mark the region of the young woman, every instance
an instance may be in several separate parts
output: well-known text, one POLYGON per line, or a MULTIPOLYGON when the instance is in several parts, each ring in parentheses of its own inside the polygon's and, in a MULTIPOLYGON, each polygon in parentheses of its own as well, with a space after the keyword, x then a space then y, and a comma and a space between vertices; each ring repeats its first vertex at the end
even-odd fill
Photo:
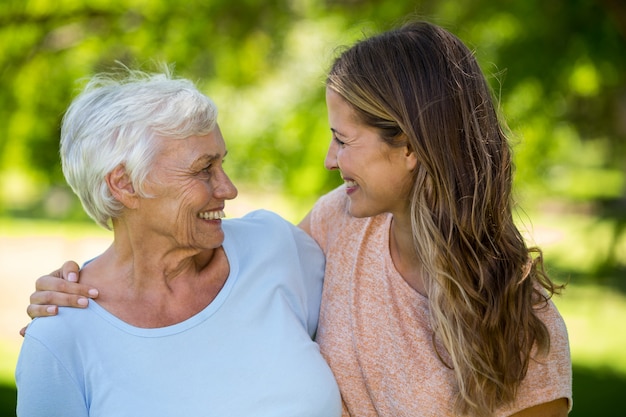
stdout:
POLYGON ((566 415, 571 402, 571 365, 565 324, 549 298, 559 288, 543 273, 541 251, 527 248, 513 220, 511 196, 512 178, 511 153, 484 77, 471 51, 457 38, 440 27, 425 23, 416 23, 360 42, 339 56, 327 77, 327 101, 332 140, 325 162, 327 169, 338 169, 346 185, 322 198, 301 225, 318 241, 326 256, 325 284, 317 340, 338 381, 347 414, 355 416, 566 415))

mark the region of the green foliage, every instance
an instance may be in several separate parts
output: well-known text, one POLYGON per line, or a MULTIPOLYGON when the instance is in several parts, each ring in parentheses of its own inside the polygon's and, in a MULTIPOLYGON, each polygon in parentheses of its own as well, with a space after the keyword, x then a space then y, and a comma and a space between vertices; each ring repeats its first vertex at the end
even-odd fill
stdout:
POLYGON ((549 195, 580 200, 624 198, 626 159, 624 111, 626 84, 626 8, 615 2, 596 2, 589 0, 525 0, 494 2, 486 0, 419 0, 282 0, 254 1, 200 0, 181 2, 162 0, 11 0, 0 3, 0 212, 63 217, 81 216, 76 200, 61 194, 71 194, 64 184, 58 161, 58 133, 61 116, 79 87, 81 78, 116 66, 115 61, 149 70, 156 60, 175 64, 177 74, 196 80, 220 107, 220 125, 230 148, 229 169, 235 181, 267 190, 278 190, 305 202, 339 184, 337 175, 325 172, 322 163, 329 138, 323 90, 324 75, 338 48, 366 35, 390 28, 416 15, 446 26, 472 46, 488 75, 510 127, 516 158, 518 190, 525 196, 549 195))
MULTIPOLYGON (((411 17, 422 17, 449 28, 474 49, 506 117, 515 154, 517 192, 525 199, 559 199, 593 214, 592 220, 570 220, 581 229, 545 252, 552 271, 572 277, 572 284, 598 285, 621 292, 619 299, 597 300, 602 291, 572 291, 571 304, 565 296, 558 306, 577 320, 571 326, 572 336, 595 342, 572 352, 581 359, 575 368, 575 415, 587 415, 624 388, 623 359, 618 373, 597 374, 595 363, 584 362, 596 354, 599 327, 580 306, 599 305, 623 307, 626 225, 626 5, 624 1, 564 0, 264 0, 186 0, 4 0, 0 2, 0 215, 29 217, 82 220, 86 217, 63 179, 58 159, 58 139, 61 117, 86 76, 115 67, 115 61, 150 70, 155 60, 175 64, 177 74, 195 80, 220 108, 220 125, 229 147, 228 170, 235 182, 259 195, 281 192, 305 207, 297 207, 298 218, 315 197, 339 184, 337 174, 324 171, 323 161, 329 136, 324 99, 324 75, 339 47, 394 26, 411 17)), ((622 336, 606 352, 621 356, 622 336)), ((14 398, 13 386, 0 392, 0 402, 14 398)), ((602 320, 617 317, 613 310, 602 310, 602 320)), ((560 212, 548 222, 554 226, 565 217, 560 212)))

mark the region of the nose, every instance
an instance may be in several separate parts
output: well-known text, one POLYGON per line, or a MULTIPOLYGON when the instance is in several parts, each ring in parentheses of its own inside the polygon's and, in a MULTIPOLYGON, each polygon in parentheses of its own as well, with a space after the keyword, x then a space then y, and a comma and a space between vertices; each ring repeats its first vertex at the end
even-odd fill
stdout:
POLYGON ((336 141, 331 139, 327 153, 324 162, 325 168, 329 170, 333 170, 338 169, 337 160, 337 155, 338 145, 336 141))
POLYGON ((216 180, 215 193, 216 197, 226 200, 230 200, 234 199, 239 194, 237 189, 225 171, 221 170, 219 175, 216 176, 216 180))

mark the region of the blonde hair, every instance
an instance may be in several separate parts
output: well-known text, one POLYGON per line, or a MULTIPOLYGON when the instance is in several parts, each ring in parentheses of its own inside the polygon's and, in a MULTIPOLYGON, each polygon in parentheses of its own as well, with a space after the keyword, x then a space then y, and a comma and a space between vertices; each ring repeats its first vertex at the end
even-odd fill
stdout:
POLYGON ((359 42, 338 57, 328 75, 327 87, 335 91, 351 104, 362 122, 379 130, 381 139, 391 146, 408 146, 415 151, 418 160, 410 202, 415 251, 423 265, 430 306, 433 343, 440 342, 447 352, 440 352, 440 360, 454 371, 458 391, 456 413, 480 416, 490 416, 496 408, 514 400, 532 356, 548 352, 550 344, 548 329, 534 312, 560 289, 544 273, 541 249, 527 247, 512 218, 512 170, 511 151, 493 103, 489 87, 472 52, 456 37, 440 27, 424 22, 415 22, 359 42))

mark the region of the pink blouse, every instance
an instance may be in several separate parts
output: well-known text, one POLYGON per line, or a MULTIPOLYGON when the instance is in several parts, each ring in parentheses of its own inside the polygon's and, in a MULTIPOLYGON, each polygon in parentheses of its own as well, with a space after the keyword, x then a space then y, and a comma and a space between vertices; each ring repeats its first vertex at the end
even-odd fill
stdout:
MULTIPOLYGON (((453 372, 439 360, 432 343, 432 333, 429 322, 428 300, 410 287, 395 269, 389 251, 389 234, 391 215, 387 214, 361 219, 351 217, 347 212, 347 196, 341 187, 320 199, 312 211, 310 231, 326 255, 325 279, 317 340, 338 382, 344 403, 344 416, 434 416, 453 416, 453 400, 456 390, 453 372)), ((549 355, 532 360, 515 402, 497 411, 496 416, 506 416, 532 406, 565 397, 572 405, 572 376, 568 337, 565 323, 552 302, 537 312, 550 331, 551 346, 549 355)), ((440 345, 438 352, 445 352, 440 345)))

